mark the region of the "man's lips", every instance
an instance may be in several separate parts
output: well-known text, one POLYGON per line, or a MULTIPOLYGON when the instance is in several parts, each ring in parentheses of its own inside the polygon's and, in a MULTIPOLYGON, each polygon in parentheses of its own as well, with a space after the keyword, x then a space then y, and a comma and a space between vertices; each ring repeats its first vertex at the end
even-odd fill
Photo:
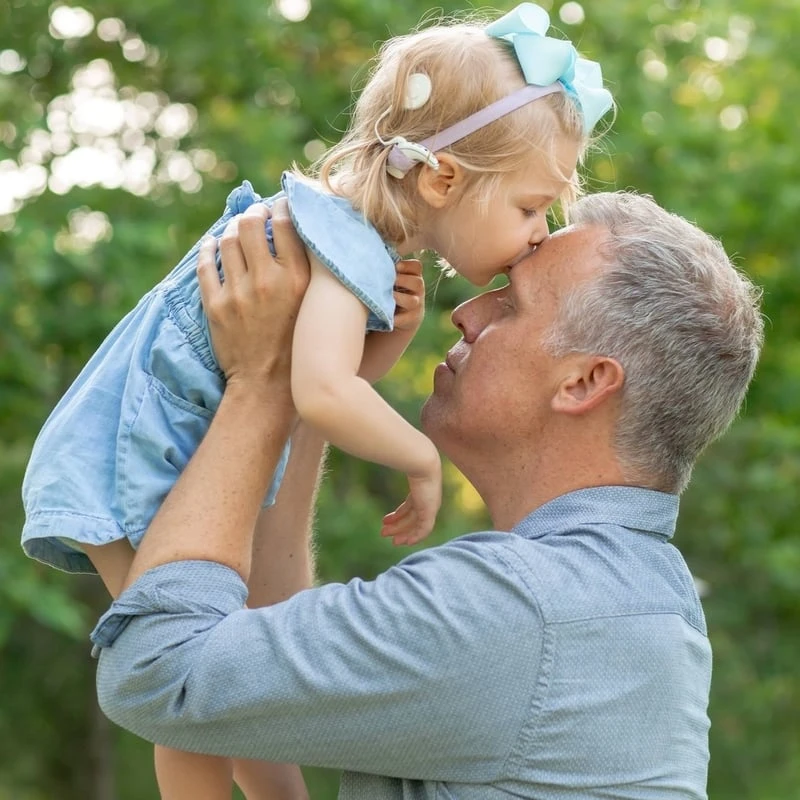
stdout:
POLYGON ((458 354, 455 347, 446 354, 444 361, 438 364, 434 372, 434 379, 439 378, 444 378, 446 386, 451 383, 451 379, 456 376, 458 367, 461 363, 462 359, 458 354))
POLYGON ((444 363, 451 372, 455 373, 463 362, 467 355, 465 343, 462 340, 447 352, 444 363))

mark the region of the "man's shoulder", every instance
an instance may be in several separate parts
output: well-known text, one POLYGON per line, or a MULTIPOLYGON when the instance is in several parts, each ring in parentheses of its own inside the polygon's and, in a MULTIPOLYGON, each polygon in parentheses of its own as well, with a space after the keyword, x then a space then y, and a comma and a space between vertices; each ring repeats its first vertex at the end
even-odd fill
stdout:
POLYGON ((495 627, 498 619, 514 620, 519 626, 540 629, 542 620, 537 608, 536 593, 526 578, 528 571, 507 542, 515 537, 511 533, 487 530, 460 536, 445 543, 414 552, 378 578, 378 583, 386 579, 395 592, 401 583, 412 588, 414 595, 423 590, 429 601, 426 606, 442 612, 446 610, 458 610, 459 615, 468 616, 477 624, 481 620, 490 627, 495 627))
POLYGON ((706 631, 705 620, 692 577, 679 551, 664 538, 650 532, 611 524, 585 522, 553 527, 553 531, 531 536, 519 532, 481 531, 464 535, 439 548, 436 557, 449 562, 476 562, 496 586, 510 585, 527 594, 528 602, 538 608, 546 625, 616 616, 678 614, 703 635, 706 631))

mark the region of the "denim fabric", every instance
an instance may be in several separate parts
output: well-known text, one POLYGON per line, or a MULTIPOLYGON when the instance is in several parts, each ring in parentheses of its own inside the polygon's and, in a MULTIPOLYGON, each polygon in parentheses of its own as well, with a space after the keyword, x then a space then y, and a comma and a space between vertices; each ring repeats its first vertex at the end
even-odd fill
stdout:
POLYGON ((243 609, 247 590, 234 571, 208 562, 178 562, 152 569, 120 596, 91 634, 100 655, 97 678, 100 704, 111 719, 146 739, 183 749, 344 769, 339 797, 350 800, 535 798, 539 800, 622 798, 629 800, 701 800, 706 798, 711 657, 703 614, 690 574, 679 552, 670 544, 678 509, 678 497, 631 487, 603 487, 572 492, 535 510, 511 532, 485 531, 415 553, 371 582, 359 580, 311 589, 268 609, 243 609))
MULTIPOLYGON (((61 569, 74 572, 95 572, 93 565, 79 548, 82 543, 100 545, 125 537, 137 548, 146 527, 201 440, 220 401, 224 380, 213 354, 195 275, 199 241, 174 269, 114 328, 50 415, 35 443, 22 487, 26 517, 21 540, 26 554, 61 569)), ((384 245, 373 228, 342 199, 324 196, 287 174, 282 182, 289 199, 292 217, 306 243, 370 309, 369 328, 391 330, 394 308, 393 294, 395 254, 384 245)), ((256 201, 271 204, 281 193, 263 200, 247 181, 229 195, 224 214, 207 232, 219 237, 228 221, 256 201)), ((264 504, 272 504, 278 490, 290 449, 287 443, 264 504)))
POLYGON ((392 247, 384 243, 372 225, 343 198, 323 194, 310 185, 299 180, 289 172, 282 175, 282 186, 289 203, 290 214, 296 230, 309 249, 369 309, 367 330, 388 331, 392 329, 395 305, 393 295, 396 272, 395 266, 399 257, 392 247))

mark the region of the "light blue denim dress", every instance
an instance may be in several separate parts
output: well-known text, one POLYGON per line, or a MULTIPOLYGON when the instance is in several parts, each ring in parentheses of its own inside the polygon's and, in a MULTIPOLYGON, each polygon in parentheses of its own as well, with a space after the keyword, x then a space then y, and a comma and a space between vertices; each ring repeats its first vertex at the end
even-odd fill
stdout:
MULTIPOLYGON (((21 542, 27 555, 69 572, 96 572, 80 544, 101 545, 126 537, 137 548, 147 526, 205 434, 223 393, 224 377, 214 357, 196 275, 199 241, 174 269, 137 304, 110 333, 48 418, 34 445, 23 484, 23 499, 26 515, 21 542)), ((229 195, 223 216, 207 231, 218 238, 231 218, 257 201, 270 205, 278 198, 286 195, 295 229, 307 246, 369 309, 367 330, 389 331, 393 324, 396 253, 346 200, 326 194, 286 172, 281 179, 282 191, 269 198, 261 198, 247 181, 229 195)), ((264 503, 273 503, 285 469, 289 448, 287 442, 264 503)))

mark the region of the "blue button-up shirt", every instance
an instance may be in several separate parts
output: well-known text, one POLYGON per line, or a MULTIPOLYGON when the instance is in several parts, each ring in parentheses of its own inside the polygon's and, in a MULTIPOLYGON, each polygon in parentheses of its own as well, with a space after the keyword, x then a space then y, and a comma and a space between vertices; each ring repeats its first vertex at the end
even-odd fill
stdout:
POLYGON ((181 749, 344 769, 339 798, 370 800, 425 798, 470 800, 612 798, 689 800, 706 797, 711 656, 702 610, 685 562, 668 540, 675 529, 678 497, 628 486, 574 491, 535 510, 510 532, 481 531, 411 555, 372 581, 356 580, 309 589, 274 607, 244 610, 247 589, 235 571, 211 562, 177 562, 152 569, 121 595, 91 635, 101 652, 97 680, 101 706, 111 719, 146 739, 181 749))

